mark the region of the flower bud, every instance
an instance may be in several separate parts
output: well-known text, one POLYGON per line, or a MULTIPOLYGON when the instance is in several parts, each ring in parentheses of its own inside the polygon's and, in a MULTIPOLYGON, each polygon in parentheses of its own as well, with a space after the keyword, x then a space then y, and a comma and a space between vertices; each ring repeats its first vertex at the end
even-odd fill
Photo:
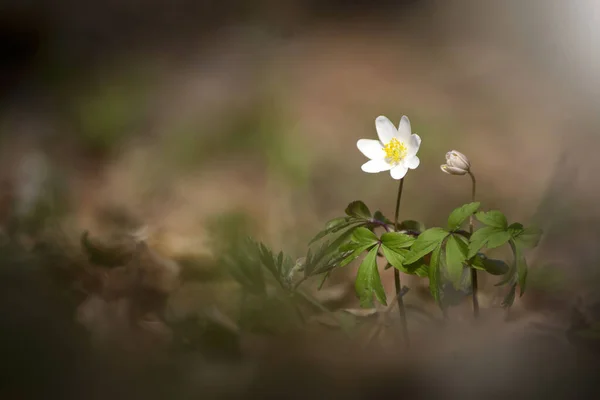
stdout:
POLYGON ((448 174, 453 175, 465 175, 467 172, 467 170, 462 169, 450 166, 446 164, 444 164, 440 166, 442 171, 448 174))
POLYGON ((457 168, 465 171, 465 173, 469 171, 470 167, 470 163, 467 157, 463 154, 455 150, 446 153, 446 159, 447 163, 446 164, 450 167, 457 168))

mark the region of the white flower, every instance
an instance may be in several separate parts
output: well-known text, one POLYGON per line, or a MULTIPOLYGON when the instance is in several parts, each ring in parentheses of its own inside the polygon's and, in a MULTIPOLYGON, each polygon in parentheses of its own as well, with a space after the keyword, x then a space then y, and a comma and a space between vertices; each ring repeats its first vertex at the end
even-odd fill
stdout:
POLYGON ((365 172, 370 173, 376 173, 390 170, 392 178, 399 180, 405 176, 409 168, 414 170, 420 165, 420 160, 416 155, 419 149, 421 142, 421 138, 416 134, 411 134, 410 122, 407 116, 402 116, 398 129, 393 124, 389 119, 384 116, 378 116, 375 121, 376 129, 378 134, 379 140, 362 139, 358 140, 357 145, 358 149, 371 160, 362 165, 361 169, 365 172))
POLYGON ((463 154, 455 150, 446 153, 446 164, 441 165, 440 167, 443 172, 453 175, 464 175, 469 172, 470 168, 470 162, 467 157, 463 154))

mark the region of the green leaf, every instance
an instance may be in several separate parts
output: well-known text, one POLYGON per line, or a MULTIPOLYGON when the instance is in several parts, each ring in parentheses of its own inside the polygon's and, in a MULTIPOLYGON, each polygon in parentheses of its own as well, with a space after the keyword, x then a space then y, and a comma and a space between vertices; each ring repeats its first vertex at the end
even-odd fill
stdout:
POLYGON ((502 306, 506 308, 511 306, 514 302, 516 291, 516 283, 512 284, 510 289, 508 293, 505 297, 502 303, 502 306))
POLYGON ((394 250, 382 244, 381 249, 383 253, 390 265, 402 272, 407 274, 416 275, 420 277, 427 277, 428 275, 429 267, 424 263, 422 259, 410 264, 405 263, 405 256, 410 252, 406 249, 394 250))
POLYGON ((503 213, 497 210, 493 210, 486 212, 477 212, 475 215, 477 219, 485 225, 506 230, 508 225, 507 220, 503 213))
POLYGON ((336 239, 331 242, 322 243, 318 249, 314 254, 310 248, 306 257, 306 262, 304 271, 306 277, 319 274, 337 266, 336 262, 340 261, 345 257, 338 254, 344 245, 349 241, 354 229, 359 227, 365 223, 361 222, 358 224, 354 224, 346 226, 340 231, 337 234, 336 239))
POLYGON ((364 227, 357 227, 353 232, 352 236, 352 240, 362 245, 373 244, 378 243, 379 241, 378 237, 370 230, 364 227))
POLYGON ((507 273, 509 269, 508 264, 503 261, 494 259, 490 259, 481 254, 477 254, 473 259, 471 265, 475 268, 484 271, 493 275, 503 275, 507 273))
POLYGON ((349 204, 345 210, 346 214, 353 217, 364 219, 371 219, 371 213, 367 206, 361 201, 354 201, 349 204))
POLYGON ((513 238, 519 235, 523 232, 524 228, 522 224, 518 223, 514 223, 510 225, 509 225, 507 229, 507 230, 511 235, 513 238))
POLYGON ((380 222, 389 224, 393 224, 393 221, 390 220, 386 217, 385 217, 381 211, 376 211, 373 215, 373 219, 380 222))
POLYGON ((410 253, 406 257, 406 263, 410 264, 418 260, 434 250, 449 234, 448 232, 441 228, 431 228, 421 233, 411 247, 410 253))
POLYGON ((480 202, 473 202, 464 205, 460 207, 453 210, 448 219, 448 230, 451 231, 458 229, 467 219, 477 211, 480 206, 480 202))
POLYGON ((518 245, 523 248, 532 248, 536 247, 539 243, 542 234, 542 230, 538 228, 534 227, 529 227, 531 228, 526 228, 516 235, 512 235, 518 245))
POLYGON ((491 248, 497 247, 505 243, 510 239, 510 235, 507 231, 494 227, 486 226, 474 232, 470 240, 468 258, 472 258, 476 254, 485 246, 491 248), (491 242, 491 247, 490 246, 490 240, 491 242))
POLYGON ((326 229, 332 229, 344 224, 348 223, 350 219, 347 217, 338 217, 331 220, 326 223, 326 229))
POLYGON ((510 233, 506 231, 501 231, 493 234, 489 236, 486 242, 485 246, 489 249, 491 249, 499 247, 507 243, 511 238, 510 233))
POLYGON ((385 257, 390 264, 394 267, 402 271, 404 270, 404 256, 388 247, 384 244, 380 247, 385 257))
POLYGON ((361 308, 372 307, 373 303, 372 298, 374 292, 376 297, 381 304, 387 305, 385 292, 381 282, 376 260, 378 248, 377 247, 373 247, 366 256, 358 269, 355 285, 355 289, 360 301, 361 308))
POLYGON ((358 221, 353 221, 348 217, 342 217, 340 218, 335 218, 327 222, 325 226, 325 229, 321 231, 316 235, 312 238, 308 245, 310 245, 326 236, 326 235, 331 234, 335 230, 341 229, 350 225, 353 223, 358 223, 358 221))
POLYGON ((431 258, 429 266, 429 285, 430 291, 436 303, 440 304, 440 266, 441 246, 440 242, 434 249, 431 255, 431 258))
POLYGON ((415 242, 415 238, 409 235, 403 233, 395 232, 385 232, 381 237, 381 242, 386 246, 391 249, 396 251, 400 249, 408 248, 415 242))
POLYGON ((353 250, 353 252, 341 261, 338 266, 340 267, 344 267, 357 258, 365 251, 370 248, 370 247, 375 245, 375 243, 370 243, 368 244, 364 244, 360 245, 353 250))
POLYGON ((464 267, 463 265, 467 258, 468 249, 464 242, 456 238, 455 235, 450 235, 447 240, 445 245, 446 267, 448 276, 454 287, 458 289, 461 281, 464 267))
POLYGON ((420 233, 426 230, 426 228, 424 224, 418 221, 412 220, 404 220, 406 221, 402 221, 399 225, 399 230, 404 230, 416 232, 420 233))
POLYGON ((520 292, 519 296, 521 297, 525 293, 527 276, 528 274, 528 269, 527 265, 526 260, 519 246, 516 246, 517 252, 516 250, 517 264, 517 273, 518 281, 520 292))

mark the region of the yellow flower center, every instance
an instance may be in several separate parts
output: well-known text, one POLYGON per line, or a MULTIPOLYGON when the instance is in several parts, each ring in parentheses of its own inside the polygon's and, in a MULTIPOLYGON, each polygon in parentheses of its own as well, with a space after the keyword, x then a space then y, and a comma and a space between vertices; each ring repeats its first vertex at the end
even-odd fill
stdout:
POLYGON ((384 146, 384 150, 386 155, 386 160, 390 163, 396 163, 400 162, 404 158, 405 158, 407 154, 407 150, 406 146, 397 139, 393 137, 390 142, 384 146))

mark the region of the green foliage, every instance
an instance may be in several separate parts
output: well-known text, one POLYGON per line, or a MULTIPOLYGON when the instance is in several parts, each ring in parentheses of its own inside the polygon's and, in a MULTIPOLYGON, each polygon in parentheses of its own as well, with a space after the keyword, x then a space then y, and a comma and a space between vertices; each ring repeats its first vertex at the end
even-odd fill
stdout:
POLYGON ((440 275, 441 244, 440 242, 434 249, 431 255, 431 258, 429 266, 429 284, 430 292, 436 302, 440 303, 440 288, 441 284, 440 275))
POLYGON ((459 288, 463 272, 464 264, 467 259, 468 247, 465 243, 454 235, 450 235, 446 241, 445 252, 446 269, 451 282, 455 288, 459 288))
POLYGON ((373 247, 365 257, 359 268, 355 283, 356 292, 360 300, 361 307, 373 307, 373 292, 379 302, 385 305, 387 305, 385 292, 381 282, 376 260, 378 247, 373 247))
POLYGON ((349 216, 357 218, 366 219, 371 218, 371 213, 368 207, 361 201, 355 201, 346 206, 345 213, 349 216))
POLYGON ((449 234, 447 231, 441 228, 431 228, 421 233, 411 247, 411 251, 406 258, 406 263, 412 263, 417 261, 433 251, 437 247, 441 244, 441 243, 449 234))
POLYGON ((507 220, 503 213, 496 210, 485 212, 480 211, 475 214, 476 217, 479 221, 488 226, 498 228, 503 230, 507 230, 507 220))
POLYGON ((451 231, 459 229, 464 222, 479 209, 481 203, 477 202, 473 202, 462 206, 453 210, 448 219, 448 230, 451 231))
POLYGON ((507 273, 510 267, 504 261, 492 259, 487 258, 484 254, 479 253, 473 257, 471 266, 476 269, 484 271, 493 275, 503 275, 507 273))
POLYGON ((495 275, 507 269, 505 276, 497 285, 509 285, 509 291, 503 302, 503 306, 509 307, 513 304, 516 294, 516 287, 519 286, 519 296, 524 295, 527 284, 528 268, 523 250, 537 246, 542 234, 541 230, 535 227, 525 228, 521 223, 513 223, 509 225, 504 214, 496 210, 486 212, 476 212, 476 218, 485 225, 474 233, 470 238, 468 258, 473 260, 474 268, 485 270, 495 275), (503 263, 475 257, 482 248, 492 249, 509 243, 514 257, 512 265, 508 268, 503 263))

